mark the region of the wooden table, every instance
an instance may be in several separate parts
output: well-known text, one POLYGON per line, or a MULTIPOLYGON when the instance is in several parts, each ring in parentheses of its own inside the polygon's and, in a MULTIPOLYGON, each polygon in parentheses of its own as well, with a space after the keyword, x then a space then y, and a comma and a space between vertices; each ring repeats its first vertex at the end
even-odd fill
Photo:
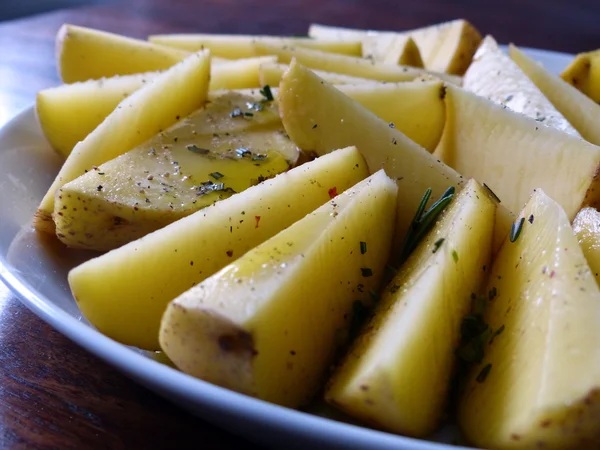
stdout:
MULTIPOLYGON (((38 90, 58 83, 53 55, 55 32, 64 22, 94 27, 141 38, 153 33, 182 32, 212 32, 282 34, 305 33, 310 21, 367 28, 406 29, 460 17, 467 18, 483 32, 492 34, 501 42, 571 52, 600 48, 600 32, 596 26, 600 11, 598 0, 549 1, 537 0, 506 0, 495 6, 479 0, 416 0, 404 2, 389 0, 292 0, 280 1, 254 0, 134 0, 123 3, 64 10, 0 24, 0 125, 33 102, 38 90)), ((218 429, 182 411, 135 384, 52 329, 23 307, 0 282, 0 448, 220 448, 254 448, 252 444, 218 429)))

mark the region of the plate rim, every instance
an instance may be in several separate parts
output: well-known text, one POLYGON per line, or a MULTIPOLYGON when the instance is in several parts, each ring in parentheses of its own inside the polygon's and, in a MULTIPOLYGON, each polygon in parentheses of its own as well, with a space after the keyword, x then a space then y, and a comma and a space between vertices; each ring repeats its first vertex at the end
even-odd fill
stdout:
MULTIPOLYGON (((311 442, 326 446, 345 447, 367 446, 371 448, 384 448, 425 450, 462 449, 468 450, 473 447, 463 447, 400 435, 352 424, 281 406, 235 392, 193 377, 173 368, 151 359, 108 337, 68 313, 58 306, 43 299, 44 295, 28 283, 17 273, 11 272, 11 267, 4 255, 0 253, 0 279, 21 303, 44 321, 76 344, 95 355, 127 376, 184 409, 183 401, 190 401, 196 406, 206 406, 209 413, 214 412, 247 422, 242 433, 230 429, 226 430, 263 444, 271 442, 272 435, 259 438, 259 430, 252 431, 253 425, 271 429, 285 440, 299 439, 303 442, 311 442)), ((526 47, 518 47, 534 59, 572 59, 574 54, 526 47)), ((26 107, 0 127, 0 133, 14 128, 23 121, 32 120, 28 116, 34 114, 35 108, 34 104, 26 107)), ((191 413, 222 428, 224 424, 213 416, 192 411, 191 413)))

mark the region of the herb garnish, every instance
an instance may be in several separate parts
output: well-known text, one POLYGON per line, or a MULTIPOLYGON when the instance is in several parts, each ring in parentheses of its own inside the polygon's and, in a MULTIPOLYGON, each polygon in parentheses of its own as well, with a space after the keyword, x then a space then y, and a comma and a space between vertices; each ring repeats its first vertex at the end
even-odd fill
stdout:
POLYGON ((361 268, 361 273, 363 277, 371 277, 373 274, 372 269, 368 268, 361 268))
POLYGON ((455 263, 457 263, 459 258, 458 255, 457 251, 454 248, 452 251, 452 257, 455 263))
POLYGON ((404 241, 400 259, 404 261, 413 251, 421 240, 434 224, 438 216, 451 201, 454 196, 455 190, 454 186, 450 186, 441 196, 426 212, 425 207, 430 198, 432 191, 431 187, 427 189, 418 207, 414 218, 410 226, 404 241))
POLYGON ((361 241, 360 244, 360 250, 361 254, 365 254, 367 251, 367 243, 363 241, 361 241))
POLYGON ((512 224, 509 239, 510 237, 510 242, 515 242, 518 238, 522 230, 525 219, 523 216, 519 221, 512 224))
POLYGON ((225 176, 219 172, 212 172, 214 173, 210 173, 209 176, 213 177, 213 178, 218 180, 219 179, 225 176))
POLYGON ((196 144, 186 145, 186 149, 195 153, 202 154, 204 155, 210 153, 210 150, 209 150, 205 148, 201 148, 195 145, 196 144))
POLYGON ((265 97, 266 101, 273 101, 274 99, 270 86, 267 84, 259 91, 261 95, 262 95, 265 97))

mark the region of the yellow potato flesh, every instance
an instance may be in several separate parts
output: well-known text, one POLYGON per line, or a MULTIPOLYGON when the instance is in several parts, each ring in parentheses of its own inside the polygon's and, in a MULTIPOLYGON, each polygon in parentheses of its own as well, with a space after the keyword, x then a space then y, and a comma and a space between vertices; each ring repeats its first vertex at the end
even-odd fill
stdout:
POLYGON ((62 26, 57 35, 57 63, 62 81, 66 83, 71 83, 106 77, 164 70, 169 68, 190 55, 188 52, 98 30, 66 24, 62 26))
POLYGON ((438 160, 431 154, 400 132, 334 87, 327 84, 309 70, 297 63, 292 63, 289 70, 283 78, 278 93, 280 112, 284 126, 293 141, 303 150, 324 154, 337 148, 349 145, 356 145, 366 159, 369 169, 373 173, 383 168, 389 176, 396 180, 399 187, 397 215, 396 248, 400 246, 423 195, 428 188, 432 188, 432 197, 437 198, 450 186, 455 186, 458 190, 464 181, 455 171, 438 160))
POLYGON ((54 227, 51 217, 54 207, 54 197, 57 190, 65 184, 97 166, 106 162, 132 149, 202 106, 207 97, 210 68, 210 57, 207 51, 192 55, 163 73, 122 101, 116 109, 91 133, 82 141, 76 145, 59 172, 55 180, 42 200, 34 220, 34 225, 39 231, 54 232, 54 227))
POLYGON ((276 61, 276 57, 267 56, 263 57, 257 57, 237 60, 215 66, 211 69, 211 78, 209 88, 210 90, 231 89, 244 89, 261 87, 259 76, 259 69, 262 64, 276 61))
POLYGON ((460 78, 452 75, 430 72, 418 68, 393 64, 378 63, 364 58, 328 53, 316 50, 299 47, 284 46, 261 42, 255 42, 254 46, 258 55, 276 55, 279 62, 289 64, 293 59, 307 67, 314 69, 382 81, 410 81, 419 76, 426 74, 433 75, 449 83, 460 84, 460 78))
POLYGON ((230 59, 250 58, 256 55, 252 44, 257 41, 266 42, 278 45, 293 45, 321 50, 330 53, 337 53, 360 57, 362 48, 360 40, 342 41, 333 39, 327 40, 320 40, 298 37, 279 37, 248 35, 180 34, 150 35, 148 40, 153 43, 190 51, 198 51, 206 48, 210 50, 211 54, 230 59))
MULTIPOLYGON (((419 49, 425 68, 436 71, 459 75, 463 74, 469 66, 471 60, 481 41, 481 35, 468 21, 461 19, 421 28, 393 33, 398 36, 407 36, 412 38, 419 49)), ((320 39, 359 39, 375 37, 390 34, 389 32, 366 30, 357 30, 319 25, 320 24, 311 24, 309 31, 309 36, 320 39)))
MULTIPOLYGON (((289 65, 285 64, 271 63, 265 63, 260 66, 259 73, 261 86, 262 85, 278 86, 284 73, 289 69, 289 65)), ((374 81, 368 78, 364 78, 330 72, 315 70, 315 73, 324 80, 332 84, 350 84, 373 83, 374 81)))
POLYGON ((525 220, 519 237, 513 242, 507 239, 493 264, 487 290, 496 292, 494 299, 486 303, 484 319, 492 331, 503 330, 485 345, 483 362, 473 367, 467 379, 459 406, 458 421, 467 438, 477 447, 504 449, 527 449, 534 448, 557 449, 598 448, 599 442, 597 417, 600 413, 600 348, 597 344, 600 339, 600 292, 570 225, 568 217, 559 205, 538 189, 520 214, 525 220))
POLYGON ((579 211, 573 222, 573 229, 590 268, 597 282, 600 283, 600 213, 595 208, 587 207, 579 211))
POLYGON ((114 249, 204 208, 288 169, 290 165, 283 155, 298 151, 280 127, 266 130, 255 130, 209 135, 181 136, 174 130, 106 163, 61 187, 57 192, 53 217, 58 238, 69 247, 103 251, 114 249))
POLYGON ((513 60, 501 50, 495 40, 490 36, 486 36, 476 53, 471 64, 463 77, 463 88, 478 95, 485 97, 498 104, 504 105, 514 111, 532 118, 545 125, 558 129, 575 136, 580 136, 575 129, 542 92, 528 77, 513 60))
POLYGON ((324 378, 339 345, 338 336, 349 326, 354 301, 367 301, 370 289, 378 289, 389 253, 392 236, 397 187, 381 170, 249 252, 211 277, 174 300, 168 307, 161 324, 160 335, 161 347, 173 362, 184 372, 211 382, 272 402, 292 407, 305 405, 316 392, 324 378), (367 242, 367 251, 361 251, 361 242, 367 242))
POLYGON ((409 36, 392 33, 383 33, 373 36, 367 35, 363 40, 363 57, 372 59, 379 62, 391 64, 397 64, 421 68, 425 67, 424 66, 419 50, 414 40, 409 36))
POLYGON ((440 423, 455 363, 455 351, 459 344, 461 323, 471 306, 471 294, 479 291, 487 273, 482 267, 489 267, 492 245, 494 218, 496 205, 477 182, 471 180, 454 200, 429 234, 420 244, 385 290, 372 318, 336 371, 325 393, 328 402, 349 414, 379 428, 413 436, 424 437, 436 430, 440 423))
POLYGON ((447 107, 445 130, 436 153, 443 161, 466 177, 473 177, 481 183, 486 183, 498 196, 503 204, 511 211, 518 211, 527 200, 534 188, 542 188, 565 209, 568 217, 573 218, 584 201, 600 163, 600 148, 569 134, 546 126, 535 120, 513 112, 458 87, 447 86, 445 99, 447 107))
POLYGON ((577 55, 570 65, 561 73, 561 77, 568 83, 574 86, 590 98, 595 102, 600 102, 600 49, 594 51, 577 55))
POLYGON ((159 350, 158 337, 160 319, 168 303, 174 298, 219 270, 246 252, 306 215, 327 201, 331 192, 342 192, 368 176, 368 170, 363 158, 354 147, 332 153, 300 166, 173 223, 153 233, 74 268, 69 274, 69 284, 82 312, 102 333, 125 344, 153 350, 159 350))
POLYGON ((552 103, 565 117, 584 139, 596 145, 600 145, 600 127, 596 124, 600 123, 600 106, 580 91, 549 71, 532 59, 527 56, 512 44, 509 48, 509 54, 511 58, 552 103))
POLYGON ((83 140, 91 132, 115 109, 120 102, 158 75, 157 73, 142 73, 87 81, 50 88, 38 92, 36 99, 36 114, 44 134, 53 148, 66 158, 78 142, 83 140))

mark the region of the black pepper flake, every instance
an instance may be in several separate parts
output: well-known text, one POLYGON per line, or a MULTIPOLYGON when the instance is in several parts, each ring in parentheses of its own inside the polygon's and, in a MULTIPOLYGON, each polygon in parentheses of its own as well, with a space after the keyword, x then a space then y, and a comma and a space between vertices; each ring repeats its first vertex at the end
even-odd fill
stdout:
POLYGON ((233 250, 229 250, 227 251, 226 252, 226 253, 228 257, 232 257, 233 255, 233 250))
POLYGON ((492 368, 492 364, 488 363, 479 373, 476 378, 477 383, 482 383, 485 381, 489 374, 492 368))
POLYGON ((391 122, 388 124, 389 128, 395 128, 395 127, 394 123, 391 122))
POLYGON ((105 173, 103 172, 98 172, 98 175, 105 175, 105 173))
POLYGON ((439 248, 440 248, 443 243, 445 239, 446 238, 440 238, 434 243, 434 247, 432 251, 432 253, 436 253, 439 248))
POLYGON ((264 86, 263 87, 263 88, 258 92, 265 97, 266 101, 273 101, 274 99, 270 86, 268 84, 264 86))
POLYGON ((98 185, 97 187, 97 191, 99 192, 102 191, 103 187, 102 185, 98 185))
POLYGON ((535 215, 531 214, 528 219, 529 223, 532 224, 533 224, 534 220, 534 216, 535 215))
POLYGON ((312 129, 316 129, 318 126, 318 124, 314 124, 312 127, 312 129))
POLYGON ((244 112, 244 117, 252 117, 255 115, 251 112, 244 112))
POLYGON ((361 273, 363 277, 371 277, 373 274, 372 269, 368 268, 361 268, 361 273))

